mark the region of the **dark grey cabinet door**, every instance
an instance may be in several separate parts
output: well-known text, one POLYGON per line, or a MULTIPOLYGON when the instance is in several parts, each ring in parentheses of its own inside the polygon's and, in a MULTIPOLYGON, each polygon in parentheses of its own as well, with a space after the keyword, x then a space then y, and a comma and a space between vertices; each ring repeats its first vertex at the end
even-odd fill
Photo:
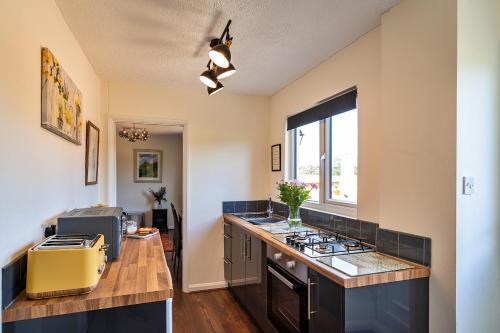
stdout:
POLYGON ((231 223, 227 221, 224 221, 224 232, 223 236, 224 240, 224 276, 226 281, 228 285, 228 287, 231 287, 231 283, 232 255, 232 246, 231 242, 232 240, 232 236, 231 223))
POLYGON ((246 248, 245 279, 245 297, 243 305, 255 322, 259 325, 263 332, 275 332, 267 319, 267 286, 266 255, 265 244, 257 238, 247 234, 246 240, 247 244, 246 248))
POLYGON ((309 301, 308 305, 309 317, 309 333, 344 333, 344 288, 318 273, 309 269, 309 301))
POLYGON ((231 230, 232 230, 231 241, 231 271, 230 290, 233 295, 240 303, 244 301, 245 295, 244 296, 245 278, 245 239, 246 235, 243 229, 235 225, 232 225, 231 230))
POLYGON ((389 333, 429 333, 429 279, 425 278, 388 283, 356 288, 350 288, 345 290, 345 333, 370 332, 376 332, 381 331, 389 333))

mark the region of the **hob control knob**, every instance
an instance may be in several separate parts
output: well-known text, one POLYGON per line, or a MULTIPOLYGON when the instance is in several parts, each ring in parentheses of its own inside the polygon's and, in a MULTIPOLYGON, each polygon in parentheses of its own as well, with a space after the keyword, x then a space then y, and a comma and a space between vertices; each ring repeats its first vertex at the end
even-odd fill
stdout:
POLYGON ((293 260, 288 261, 286 263, 286 267, 289 269, 294 269, 296 264, 297 263, 293 260))
POLYGON ((280 260, 282 257, 282 253, 275 253, 274 255, 274 259, 276 260, 280 260))

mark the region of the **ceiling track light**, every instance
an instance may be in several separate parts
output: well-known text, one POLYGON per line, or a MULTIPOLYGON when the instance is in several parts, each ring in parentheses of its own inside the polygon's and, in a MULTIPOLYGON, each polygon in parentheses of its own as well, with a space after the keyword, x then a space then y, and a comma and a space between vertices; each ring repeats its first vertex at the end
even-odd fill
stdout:
POLYGON ((231 64, 231 53, 229 49, 232 44, 232 38, 229 33, 229 27, 232 21, 230 19, 227 23, 225 28, 219 39, 212 39, 210 43, 211 49, 208 54, 210 59, 207 64, 207 69, 201 74, 199 78, 207 87, 208 94, 212 95, 221 90, 224 86, 218 80, 226 78, 237 72, 233 64, 231 64))
POLYGON ((235 73, 236 71, 235 67, 231 64, 228 64, 230 65, 226 68, 224 68, 216 66, 215 71, 216 78, 220 80, 228 77, 235 73))
POLYGON ((218 80, 217 85, 215 88, 207 87, 207 91, 209 95, 212 95, 218 92, 224 88, 224 87, 221 82, 220 83, 218 80))

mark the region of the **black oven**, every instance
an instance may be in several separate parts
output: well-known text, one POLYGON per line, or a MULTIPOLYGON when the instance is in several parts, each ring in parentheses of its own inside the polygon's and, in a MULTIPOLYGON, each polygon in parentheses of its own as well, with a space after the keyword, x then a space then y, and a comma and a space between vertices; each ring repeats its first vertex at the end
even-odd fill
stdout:
POLYGON ((287 262, 286 268, 267 258, 267 306, 268 318, 279 332, 288 333, 308 333, 308 318, 307 314, 308 308, 308 291, 307 284, 291 273, 295 267, 295 261, 291 270, 290 267, 290 261, 287 262))

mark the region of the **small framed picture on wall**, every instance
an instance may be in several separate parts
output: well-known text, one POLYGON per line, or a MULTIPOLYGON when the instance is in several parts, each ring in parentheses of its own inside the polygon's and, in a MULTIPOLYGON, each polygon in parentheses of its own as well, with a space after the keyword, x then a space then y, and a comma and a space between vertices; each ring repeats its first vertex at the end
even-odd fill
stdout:
POLYGON ((98 173, 99 145, 99 135, 100 131, 98 127, 91 122, 87 120, 86 129, 86 139, 85 162, 85 185, 93 185, 97 184, 98 180, 98 173))
POLYGON ((271 155, 272 171, 281 171, 281 144, 276 144, 271 147, 271 155))

